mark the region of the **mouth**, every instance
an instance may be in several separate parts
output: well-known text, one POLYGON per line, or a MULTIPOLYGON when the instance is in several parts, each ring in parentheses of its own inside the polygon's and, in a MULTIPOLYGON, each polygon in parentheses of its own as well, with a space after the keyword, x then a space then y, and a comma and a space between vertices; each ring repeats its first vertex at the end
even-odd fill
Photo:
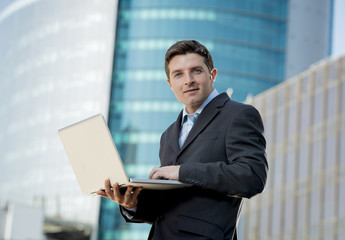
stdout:
POLYGON ((193 93, 198 91, 200 89, 197 88, 193 88, 195 89, 189 89, 184 91, 184 93, 193 93))

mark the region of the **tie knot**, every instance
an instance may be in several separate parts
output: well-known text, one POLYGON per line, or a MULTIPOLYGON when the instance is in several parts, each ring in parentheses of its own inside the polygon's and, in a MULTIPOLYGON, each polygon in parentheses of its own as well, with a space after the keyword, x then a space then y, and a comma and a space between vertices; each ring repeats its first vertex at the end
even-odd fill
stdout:
POLYGON ((188 121, 188 120, 192 122, 194 124, 199 115, 199 113, 195 113, 191 114, 188 114, 184 116, 184 121, 183 121, 184 123, 188 121))
POLYGON ((197 113, 192 114, 188 115, 188 117, 194 124, 196 120, 197 119, 199 114, 197 113))
POLYGON ((195 122, 199 115, 199 113, 195 113, 193 114, 189 114, 185 115, 183 119, 183 123, 181 133, 179 140, 179 144, 181 148, 182 147, 185 141, 195 122))

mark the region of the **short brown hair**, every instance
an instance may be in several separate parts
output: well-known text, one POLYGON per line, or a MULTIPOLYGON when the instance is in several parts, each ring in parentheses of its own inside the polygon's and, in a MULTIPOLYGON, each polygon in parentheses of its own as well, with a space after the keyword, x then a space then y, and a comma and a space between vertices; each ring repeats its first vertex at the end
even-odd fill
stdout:
POLYGON ((206 47, 195 40, 182 40, 184 41, 179 41, 172 45, 167 51, 165 57, 165 71, 168 78, 169 78, 169 68, 168 66, 173 57, 174 57, 178 55, 184 55, 188 53, 195 53, 200 55, 204 58, 204 62, 205 64, 208 68, 210 72, 211 72, 214 67, 212 57, 207 48, 206 47))

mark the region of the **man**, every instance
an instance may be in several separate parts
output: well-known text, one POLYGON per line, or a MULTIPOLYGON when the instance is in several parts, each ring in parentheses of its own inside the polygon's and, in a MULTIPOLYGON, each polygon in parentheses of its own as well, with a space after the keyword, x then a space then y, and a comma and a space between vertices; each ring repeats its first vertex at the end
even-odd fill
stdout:
POLYGON ((152 179, 164 178, 193 184, 193 187, 183 189, 166 191, 151 191, 128 187, 125 193, 121 193, 116 182, 111 190, 109 179, 105 183, 105 192, 99 191, 99 195, 110 198, 121 205, 121 211, 126 220, 130 222, 147 222, 153 224, 150 234, 149 239, 237 239, 236 228, 239 217, 243 197, 249 198, 263 191, 266 181, 268 166, 265 156, 265 140, 263 136, 263 126, 261 118, 258 112, 254 107, 230 100, 226 93, 219 94, 213 87, 217 72, 213 65, 212 57, 206 48, 197 41, 180 41, 171 46, 165 56, 165 68, 168 82, 178 101, 182 102, 185 106, 174 123, 162 134, 160 145, 160 154, 161 167, 153 168, 149 176, 152 179))

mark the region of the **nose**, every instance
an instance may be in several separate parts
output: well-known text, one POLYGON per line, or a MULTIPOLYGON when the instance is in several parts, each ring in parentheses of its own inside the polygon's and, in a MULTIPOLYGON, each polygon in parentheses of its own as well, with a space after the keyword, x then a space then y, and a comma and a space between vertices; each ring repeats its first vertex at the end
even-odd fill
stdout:
POLYGON ((190 85, 194 83, 194 79, 192 75, 190 74, 186 74, 185 81, 185 85, 190 85))

